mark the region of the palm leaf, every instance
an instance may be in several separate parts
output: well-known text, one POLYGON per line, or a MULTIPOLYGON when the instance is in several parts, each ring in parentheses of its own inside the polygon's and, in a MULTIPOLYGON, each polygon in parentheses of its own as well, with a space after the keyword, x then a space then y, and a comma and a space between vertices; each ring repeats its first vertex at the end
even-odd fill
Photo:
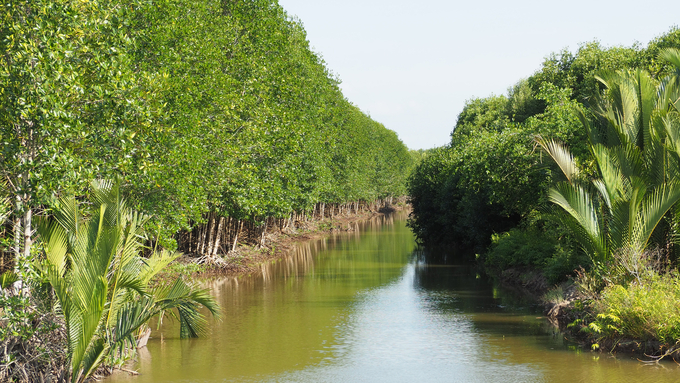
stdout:
POLYGON ((72 382, 82 381, 93 374, 104 359, 108 350, 108 346, 103 338, 98 338, 92 341, 85 354, 82 360, 78 374, 73 374, 72 382), (78 379, 82 376, 82 380, 78 379))
POLYGON ((555 188, 550 189, 549 193, 549 197, 552 202, 559 206, 575 220, 587 237, 587 246, 591 252, 596 254, 599 257, 604 257, 603 254, 606 253, 606 239, 602 230, 600 219, 598 218, 597 209, 588 192, 581 187, 562 182, 557 184, 555 188))
POLYGON ((147 323, 154 315, 158 314, 158 310, 153 299, 145 296, 138 300, 126 302, 117 313, 116 318, 116 324, 113 329, 114 339, 115 341, 114 346, 120 353, 124 352, 126 347, 133 347, 135 343, 134 333, 143 325, 147 323))
POLYGON ((535 140, 551 157, 560 168, 570 183, 573 182, 580 175, 580 171, 574 160, 573 156, 564 145, 554 140, 545 140, 540 136, 536 136, 535 140))
POLYGON ((67 233, 62 226, 55 222, 41 218, 37 218, 37 231, 39 235, 43 240, 44 249, 48 263, 54 267, 57 275, 62 276, 66 269, 68 259, 67 255, 68 251, 68 237, 67 233))
POLYGON ((140 272, 140 278, 147 283, 151 281, 158 273, 166 267, 173 261, 179 257, 182 253, 174 252, 170 252, 166 250, 161 250, 163 251, 153 253, 149 258, 143 260, 144 263, 140 272))
POLYGON ((680 78, 680 50, 673 48, 667 48, 660 53, 659 56, 661 59, 666 61, 670 63, 675 66, 676 72, 676 78, 680 78))
POLYGON ((197 289, 193 286, 189 285, 181 279, 177 279, 170 287, 162 287, 157 289, 153 295, 156 300, 157 308, 159 313, 173 309, 177 309, 180 323, 180 337, 196 337, 203 332, 206 324, 205 319, 199 315, 199 305, 205 306, 213 316, 219 316, 219 307, 206 290, 197 289))
POLYGON ((0 226, 3 225, 11 213, 11 204, 10 199, 7 193, 7 183, 3 181, 0 181, 0 226))
POLYGON ((652 192, 650 196, 642 202, 638 218, 636 221, 635 243, 640 250, 645 248, 654 230, 665 215, 680 199, 680 185, 677 181, 662 186, 652 192))
POLYGON ((604 186, 607 196, 606 198, 610 201, 609 205, 614 204, 623 198, 626 198, 626 194, 627 190, 625 181, 619 165, 618 157, 608 148, 600 144, 592 146, 591 150, 594 156, 601 175, 601 181, 604 186))
POLYGON ((177 309, 177 316, 181 322, 180 330, 181 336, 197 336, 202 330, 206 320, 199 313, 200 306, 205 306, 214 315, 218 315, 218 306, 208 293, 178 279, 171 287, 149 291, 148 285, 152 277, 179 255, 166 252, 154 255, 149 259, 144 259, 139 255, 144 237, 144 227, 147 217, 127 209, 117 186, 106 182, 94 183, 95 205, 86 219, 80 216, 80 208, 74 197, 63 198, 55 209, 54 219, 39 223, 40 238, 43 242, 47 261, 43 269, 53 289, 66 324, 68 349, 71 367, 71 382, 82 381, 88 378, 112 350, 123 351, 134 344, 133 333, 153 316, 168 310, 177 309))

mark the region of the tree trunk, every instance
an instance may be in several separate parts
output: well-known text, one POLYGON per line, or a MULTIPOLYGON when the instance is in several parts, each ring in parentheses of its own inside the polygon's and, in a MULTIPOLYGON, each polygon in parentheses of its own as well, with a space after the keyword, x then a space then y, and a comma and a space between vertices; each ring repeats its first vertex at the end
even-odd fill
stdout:
POLYGON ((32 243, 32 209, 28 206, 24 215, 24 256, 25 260, 30 260, 31 251, 32 243))
POLYGON ((212 255, 214 242, 213 244, 214 233, 215 219, 215 218, 213 213, 209 213, 209 218, 207 246, 207 250, 205 254, 208 255, 212 255))
POLYGON ((202 224, 201 226, 199 238, 199 243, 197 247, 197 254, 203 254, 203 251, 205 247, 205 241, 207 233, 207 224, 202 224))
POLYGON ((236 249, 238 238, 243 226, 243 221, 239 220, 237 223, 237 227, 236 234, 234 237, 234 239, 232 247, 232 251, 235 251, 236 249))
POLYGON ((22 221, 20 217, 16 216, 14 219, 13 228, 14 233, 13 238, 13 248, 12 250, 14 254, 14 263, 18 260, 21 255, 21 226, 22 221))
POLYGON ((224 217, 220 217, 217 229, 217 233, 216 233, 214 245, 212 253, 210 255, 214 256, 218 254, 220 244, 221 234, 223 230, 224 226, 224 217))
POLYGON ((267 228, 267 221, 265 218, 265 221, 263 225, 261 234, 260 239, 260 247, 263 247, 265 244, 265 235, 267 228))

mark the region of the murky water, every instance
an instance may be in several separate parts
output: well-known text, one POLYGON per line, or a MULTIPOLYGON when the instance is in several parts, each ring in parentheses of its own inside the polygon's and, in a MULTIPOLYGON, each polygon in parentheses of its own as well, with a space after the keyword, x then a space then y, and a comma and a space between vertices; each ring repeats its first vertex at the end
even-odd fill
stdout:
POLYGON ((224 310, 221 321, 211 321, 211 336, 198 339, 178 340, 177 323, 167 322, 156 332, 134 367, 142 374, 134 377, 123 374, 113 375, 110 382, 338 382, 680 382, 680 368, 674 363, 645 365, 629 357, 616 358, 604 353, 593 353, 566 342, 532 305, 501 289, 469 266, 448 266, 424 263, 402 215, 358 225, 353 232, 302 245, 289 257, 262 267, 262 271, 249 276, 214 281, 209 284, 224 310))

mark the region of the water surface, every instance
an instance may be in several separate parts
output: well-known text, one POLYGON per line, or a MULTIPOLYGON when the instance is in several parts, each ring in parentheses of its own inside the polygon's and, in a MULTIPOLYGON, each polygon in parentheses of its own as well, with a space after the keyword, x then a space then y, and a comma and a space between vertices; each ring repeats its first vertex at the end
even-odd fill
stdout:
POLYGON ((301 245, 288 257, 268 265, 252 275, 210 282, 210 287, 223 308, 222 321, 211 321, 211 336, 181 341, 176 323, 166 320, 141 353, 135 368, 142 374, 132 378, 124 374, 115 375, 108 381, 117 382, 404 382, 411 381, 458 382, 680 382, 680 369, 673 362, 650 366, 630 358, 590 352, 566 341, 532 304, 497 286, 470 266, 428 264, 405 225, 405 215, 398 215, 355 226, 352 232, 301 245))

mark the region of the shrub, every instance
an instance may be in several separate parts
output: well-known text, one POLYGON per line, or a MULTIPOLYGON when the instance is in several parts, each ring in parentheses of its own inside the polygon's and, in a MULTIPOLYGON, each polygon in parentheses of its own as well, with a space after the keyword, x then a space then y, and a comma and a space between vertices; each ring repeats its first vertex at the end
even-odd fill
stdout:
POLYGON ((641 283, 631 283, 626 287, 617 284, 608 286, 602 291, 601 298, 592 305, 598 316, 593 322, 600 330, 600 334, 605 337, 620 337, 644 340, 656 340, 666 344, 673 344, 680 339, 680 276, 674 272, 663 275, 650 275, 641 283), (616 323, 616 326, 606 326, 604 321, 616 323))
POLYGON ((587 258, 579 252, 572 250, 561 245, 555 234, 551 232, 547 233, 537 228, 514 229, 501 234, 493 234, 492 243, 486 256, 485 264, 489 269, 502 270, 510 268, 528 268, 541 270, 550 284, 564 280, 567 276, 572 274, 579 266, 587 264, 587 258))

